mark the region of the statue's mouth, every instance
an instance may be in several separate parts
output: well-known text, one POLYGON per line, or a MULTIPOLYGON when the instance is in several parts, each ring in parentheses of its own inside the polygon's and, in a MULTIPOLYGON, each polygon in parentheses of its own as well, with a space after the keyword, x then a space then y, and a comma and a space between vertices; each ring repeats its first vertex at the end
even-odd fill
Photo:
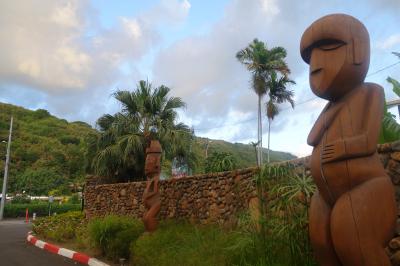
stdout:
POLYGON ((312 70, 310 74, 313 75, 314 75, 322 71, 322 68, 315 68, 317 69, 312 70))

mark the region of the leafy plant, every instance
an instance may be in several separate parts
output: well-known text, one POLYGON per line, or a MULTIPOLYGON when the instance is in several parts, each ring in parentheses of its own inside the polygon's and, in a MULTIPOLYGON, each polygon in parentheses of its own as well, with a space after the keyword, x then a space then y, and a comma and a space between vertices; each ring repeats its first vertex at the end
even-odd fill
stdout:
MULTIPOLYGON (((259 202, 259 217, 255 225, 248 227, 247 234, 242 234, 245 238, 250 239, 252 243, 257 243, 264 251, 260 256, 264 259, 258 264, 267 265, 277 264, 292 265, 316 265, 312 258, 311 249, 308 236, 308 210, 311 198, 316 188, 310 176, 289 165, 290 166, 266 166, 262 170, 255 178, 256 185, 259 202)), ((261 251, 254 251, 258 253, 261 251)))
MULTIPOLYGON (((400 139, 400 126, 397 122, 394 115, 389 112, 385 101, 384 111, 384 115, 382 121, 382 128, 380 136, 379 143, 383 143, 396 141, 400 139)), ((388 76, 387 81, 392 84, 393 88, 392 89, 395 94, 400 97, 400 83, 396 80, 388 76)))
MULTIPOLYGON (((9 218, 26 217, 25 216, 27 208, 31 217, 34 212, 39 217, 48 216, 49 212, 49 203, 44 202, 37 203, 33 202, 26 204, 18 204, 16 203, 6 204, 4 210, 4 217, 9 218)), ((55 213, 60 214, 65 213, 71 211, 81 211, 81 204, 51 204, 51 213, 55 213)))
POLYGON ((75 204, 80 204, 81 202, 80 198, 78 194, 79 193, 75 193, 70 197, 68 199, 68 203, 75 204))
POLYGON ((83 212, 78 211, 61 214, 54 216, 39 218, 33 222, 33 232, 38 235, 43 237, 46 239, 60 242, 64 242, 71 239, 76 238, 78 232, 85 229, 86 225, 83 212))
POLYGON ((24 194, 20 195, 18 195, 14 196, 11 202, 13 204, 27 204, 31 203, 31 198, 24 194))
POLYGON ((223 152, 217 153, 218 152, 213 152, 206 160, 206 164, 205 169, 206 173, 215 172, 220 172, 232 170, 236 168, 236 160, 234 156, 232 154, 223 152))
POLYGON ((130 244, 135 241, 144 231, 144 229, 142 221, 136 220, 129 217, 110 215, 103 218, 97 218, 89 222, 88 227, 89 235, 93 246, 98 248, 101 250, 102 254, 112 259, 117 260, 122 257, 125 258, 129 258, 129 252, 130 244))
MULTIPOLYGON (((379 139, 379 143, 383 143, 396 141, 400 139, 400 126, 397 122, 394 115, 393 115, 389 112, 385 100, 384 111, 384 115, 382 121, 382 128, 381 133, 379 139)), ((392 84, 392 89, 395 94, 400 97, 400 82, 388 76, 387 81, 392 84)), ((400 53, 394 52, 392 53, 400 59, 400 53)))

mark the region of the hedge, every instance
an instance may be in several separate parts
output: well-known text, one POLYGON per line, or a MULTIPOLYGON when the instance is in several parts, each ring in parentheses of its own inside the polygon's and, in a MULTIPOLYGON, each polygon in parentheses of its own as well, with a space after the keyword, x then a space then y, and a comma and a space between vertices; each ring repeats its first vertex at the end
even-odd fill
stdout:
MULTIPOLYGON (((5 205, 4 212, 4 217, 9 218, 25 217, 27 207, 29 211, 29 215, 31 218, 34 212, 38 217, 43 216, 48 216, 49 212, 49 203, 41 203, 19 204, 15 204, 9 203, 5 205)), ((59 214, 64 213, 70 211, 81 211, 81 204, 62 204, 52 203, 51 206, 51 213, 55 213, 59 214)))

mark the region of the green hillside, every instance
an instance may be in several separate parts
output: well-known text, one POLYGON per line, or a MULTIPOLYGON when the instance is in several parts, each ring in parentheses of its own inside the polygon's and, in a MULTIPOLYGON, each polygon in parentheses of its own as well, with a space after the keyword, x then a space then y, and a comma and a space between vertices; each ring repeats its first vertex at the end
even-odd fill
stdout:
MULTIPOLYGON (((6 143, 1 142, 8 139, 10 116, 14 115, 14 123, 12 140, 10 169, 8 187, 8 192, 26 192, 33 195, 46 195, 50 192, 57 194, 68 194, 83 182, 86 172, 87 139, 99 133, 85 122, 69 122, 51 115, 48 111, 41 109, 34 111, 8 104, 0 103, 0 188, 2 184, 2 178, 4 174, 4 162, 6 151, 6 143)), ((194 174, 203 172, 206 159, 206 149, 208 141, 208 155, 217 152, 231 153, 237 160, 237 169, 256 165, 254 148, 251 144, 231 143, 220 140, 212 140, 196 137, 190 149, 196 154, 198 166, 195 170, 194 174)), ((296 157, 288 153, 271 151, 271 161, 289 160, 296 157)), ((172 163, 165 159, 163 169, 170 169, 172 163)), ((266 160, 266 150, 264 150, 265 156, 266 160)))
MULTIPOLYGON (((208 141, 208 156, 214 152, 224 152, 233 154, 237 161, 237 168, 243 168, 252 166, 256 166, 256 158, 255 151, 253 146, 249 144, 235 143, 231 143, 226 141, 220 140, 215 140, 203 138, 197 138, 196 141, 200 147, 203 155, 205 156, 206 149, 208 141)), ((289 160, 297 157, 287 152, 271 151, 270 154, 270 162, 289 160)), ((263 148, 263 157, 265 163, 267 159, 267 149, 263 148)))
POLYGON ((11 114, 14 116, 14 121, 11 152, 11 158, 8 187, 8 192, 20 192, 25 191, 31 194, 46 194, 52 190, 59 190, 53 192, 61 194, 69 193, 74 184, 80 183, 84 179, 85 173, 85 158, 86 146, 85 138, 90 134, 96 134, 96 131, 87 124, 83 122, 74 122, 70 123, 65 120, 57 118, 49 114, 46 110, 40 109, 33 111, 8 104, 0 103, 0 153, 1 158, 0 167, 1 171, 0 174, 2 179, 4 172, 4 160, 6 152, 6 143, 1 143, 1 141, 8 139, 9 126, 11 114))

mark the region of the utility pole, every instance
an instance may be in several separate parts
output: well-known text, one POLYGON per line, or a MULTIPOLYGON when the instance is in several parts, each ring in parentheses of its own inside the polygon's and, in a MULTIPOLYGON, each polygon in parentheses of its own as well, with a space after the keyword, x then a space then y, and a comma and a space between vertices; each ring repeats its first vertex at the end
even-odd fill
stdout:
POLYGON ((7 186, 8 170, 10 159, 11 138, 12 137, 13 117, 11 116, 10 128, 9 132, 9 136, 7 146, 7 151, 5 167, 3 183, 2 191, 2 195, 0 209, 0 220, 2 220, 3 219, 4 207, 6 199, 7 186))

